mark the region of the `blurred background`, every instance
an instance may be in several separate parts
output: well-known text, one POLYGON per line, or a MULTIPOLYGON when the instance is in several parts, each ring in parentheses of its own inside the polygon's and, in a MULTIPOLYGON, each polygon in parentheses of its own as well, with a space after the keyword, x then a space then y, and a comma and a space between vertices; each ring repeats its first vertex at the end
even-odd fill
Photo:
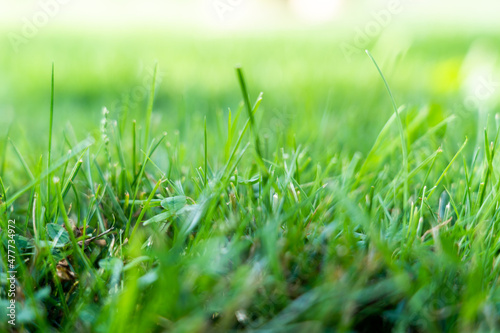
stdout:
POLYGON ((89 132, 98 132, 102 106, 106 106, 117 120, 124 112, 138 120, 144 115, 155 63, 159 64, 154 117, 154 131, 174 133, 187 142, 201 138, 200 125, 206 115, 212 133, 222 130, 229 108, 235 110, 242 99, 233 69, 236 64, 242 64, 246 75, 252 100, 264 91, 264 100, 259 115, 260 131, 277 145, 290 144, 294 133, 302 143, 316 143, 325 149, 367 153, 384 124, 393 112, 379 75, 364 50, 369 49, 379 63, 393 90, 397 103, 416 110, 430 109, 437 119, 428 120, 434 124, 452 115, 457 131, 451 131, 461 143, 465 134, 473 138, 488 113, 495 112, 499 101, 500 75, 497 57, 499 49, 500 3, 496 1, 459 1, 396 0, 382 1, 309 0, 201 0, 197 1, 121 0, 68 0, 12 1, 0 0, 0 137, 14 131, 21 146, 27 142, 32 150, 45 144, 48 133, 51 63, 55 62, 55 133, 60 135, 71 123, 76 136, 83 137, 89 132), (18 136, 39 139, 24 140, 18 136))

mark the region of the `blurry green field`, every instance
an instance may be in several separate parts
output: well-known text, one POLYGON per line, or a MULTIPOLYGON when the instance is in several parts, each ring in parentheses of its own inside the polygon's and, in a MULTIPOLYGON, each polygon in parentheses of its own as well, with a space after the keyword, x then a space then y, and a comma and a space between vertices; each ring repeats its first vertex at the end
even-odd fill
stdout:
MULTIPOLYGON (((145 106, 145 81, 150 80, 154 63, 158 62, 161 81, 158 88, 156 103, 159 131, 179 130, 181 135, 188 137, 198 132, 192 122, 199 122, 207 114, 210 127, 221 112, 226 115, 228 106, 234 108, 239 102, 238 88, 234 83, 233 65, 240 64, 247 70, 253 96, 263 91, 265 95, 262 130, 274 132, 280 128, 285 128, 302 139, 339 145, 351 152, 368 150, 381 127, 391 113, 379 77, 362 51, 350 60, 343 55, 338 45, 350 36, 349 32, 323 31, 312 30, 293 33, 277 32, 265 34, 249 33, 238 36, 232 34, 166 33, 154 35, 136 31, 103 35, 75 32, 69 35, 46 32, 21 46, 18 53, 14 53, 6 38, 2 40, 0 59, 0 90, 3 127, 13 122, 21 129, 36 128, 41 135, 46 135, 46 119, 49 94, 50 63, 56 62, 56 108, 61 116, 56 119, 59 128, 67 121, 79 121, 82 134, 91 130, 100 119, 101 106, 107 106, 112 112, 121 112, 115 105, 130 94, 134 117, 139 117, 145 106), (353 142, 353 137, 364 137, 353 142)), ((431 103, 437 103, 450 108, 449 113, 459 112, 464 95, 460 90, 463 78, 460 73, 462 63, 477 36, 462 34, 459 39, 443 33, 443 36, 397 36, 393 47, 378 43, 375 53, 379 59, 400 103, 418 107, 431 103)), ((499 39, 492 36, 484 40, 493 45, 499 39)))
MULTIPOLYGON (((401 332, 499 330, 500 293, 498 289, 500 237, 498 223, 500 184, 496 153, 499 128, 495 116, 499 100, 496 82, 488 95, 466 87, 472 67, 484 64, 475 49, 496 50, 500 36, 446 31, 394 36, 368 45, 394 93, 402 125, 404 148, 390 97, 376 68, 364 51, 348 60, 338 47, 350 34, 326 30, 287 32, 227 34, 179 32, 145 34, 140 31, 109 34, 46 31, 15 52, 4 39, 0 43, 0 160, 2 231, 7 229, 8 219, 16 219, 18 258, 18 326, 27 331, 161 332, 250 331, 274 332, 397 331, 401 332), (236 63, 242 65, 252 105, 258 101, 253 125, 235 71, 236 63), (48 149, 52 62, 55 67, 55 90, 52 147, 48 149), (99 239, 82 245, 84 232, 95 236, 114 227, 99 239), (158 69, 153 105, 150 90, 156 63, 158 69)), ((2 253, 5 258, 8 236, 4 231, 2 253)), ((6 281, 7 266, 2 266, 2 281, 6 281)), ((2 291, 1 309, 8 299, 2 291)), ((10 329, 3 320, 0 328, 10 329)))

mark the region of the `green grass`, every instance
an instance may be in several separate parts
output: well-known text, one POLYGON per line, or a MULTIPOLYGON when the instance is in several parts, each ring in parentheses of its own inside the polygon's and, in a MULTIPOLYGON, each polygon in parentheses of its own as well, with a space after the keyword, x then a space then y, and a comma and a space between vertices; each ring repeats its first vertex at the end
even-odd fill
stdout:
MULTIPOLYGON (((14 120, 12 129, 1 133, 1 230, 7 230, 8 219, 16 219, 18 288, 17 329, 26 331, 121 332, 181 332, 260 331, 264 332, 499 331, 500 292, 498 280, 500 182, 497 155, 499 130, 492 106, 488 121, 483 125, 476 110, 463 110, 459 71, 474 39, 468 36, 448 43, 448 53, 428 64, 436 47, 443 47, 441 38, 416 40, 408 55, 394 63, 386 52, 374 52, 373 62, 365 55, 349 67, 329 65, 331 59, 316 52, 326 47, 338 53, 325 35, 288 41, 283 35, 262 41, 247 36, 228 52, 212 51, 227 44, 227 40, 199 40, 197 47, 176 40, 182 51, 171 55, 178 67, 159 61, 145 87, 148 92, 135 102, 131 93, 122 98, 109 91, 109 84, 135 81, 130 65, 111 69, 121 74, 102 83, 93 73, 85 74, 56 61, 51 87, 49 64, 36 64, 35 81, 23 86, 7 76, 14 87, 34 98, 29 102, 14 94, 15 108, 35 110, 14 120), (250 40, 279 61, 285 46, 303 56, 283 60, 285 72, 266 74, 259 66, 265 55, 244 47, 250 40), (204 54, 214 63, 215 72, 197 66, 195 49, 213 50, 204 54), (455 74, 419 91, 420 84, 434 72, 437 79, 449 71, 455 74), (28 117, 49 119, 41 129, 23 121, 28 117), (84 111, 117 101, 99 114, 84 111), (76 86, 88 93, 85 101, 78 100, 76 86), (170 69, 170 78, 159 82, 159 74, 170 69), (232 67, 241 56, 243 67, 232 67), (73 75, 81 80, 75 83, 67 79, 73 75)), ((41 38, 29 48, 43 42, 59 45, 61 37, 41 38)), ((104 63, 112 62, 114 50, 101 50, 104 63)), ((8 236, 3 231, 1 253, 5 259, 8 236)), ((0 55, 2 67, 17 60, 0 55)), ((1 263, 1 279, 6 282, 6 260, 1 263)), ((7 307, 7 296, 2 290, 0 308, 7 307)), ((10 329, 5 320, 0 321, 1 329, 10 329)), ((92 53, 90 62, 101 59, 92 53)))

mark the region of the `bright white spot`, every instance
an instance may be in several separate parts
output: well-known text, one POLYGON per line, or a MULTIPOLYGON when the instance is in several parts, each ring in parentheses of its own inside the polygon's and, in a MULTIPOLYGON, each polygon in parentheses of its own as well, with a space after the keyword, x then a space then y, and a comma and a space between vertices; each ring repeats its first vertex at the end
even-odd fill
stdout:
POLYGON ((340 0, 291 0, 290 4, 293 11, 301 18, 308 21, 317 23, 322 22, 328 21, 334 18, 338 11, 340 6, 340 0))

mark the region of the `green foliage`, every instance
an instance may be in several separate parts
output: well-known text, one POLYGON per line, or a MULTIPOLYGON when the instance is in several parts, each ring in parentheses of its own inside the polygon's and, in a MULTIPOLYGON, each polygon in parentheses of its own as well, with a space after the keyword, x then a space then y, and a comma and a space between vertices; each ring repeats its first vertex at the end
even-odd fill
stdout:
MULTIPOLYGON (((66 96, 58 91, 58 65, 56 61, 50 115, 49 146, 42 150, 34 138, 12 132, 2 140, 1 203, 1 229, 7 230, 8 220, 16 219, 18 294, 18 328, 25 331, 122 332, 176 331, 187 332, 260 330, 273 332, 314 331, 499 331, 500 292, 497 284, 500 268, 497 256, 500 249, 500 181, 497 149, 500 130, 491 120, 477 136, 474 117, 464 121, 450 112, 450 104, 433 102, 398 107, 392 97, 393 111, 380 79, 370 81, 375 97, 370 98, 371 108, 351 120, 360 128, 350 126, 348 112, 337 115, 334 110, 297 113, 292 126, 286 127, 287 114, 269 115, 264 95, 251 94, 256 81, 244 78, 240 67, 233 79, 232 107, 242 100, 235 112, 206 113, 206 122, 188 107, 201 105, 206 97, 188 101, 172 122, 190 133, 163 132, 163 123, 155 120, 164 105, 170 116, 172 110, 162 98, 158 81, 161 67, 156 66, 148 88, 146 112, 136 113, 125 104, 104 110, 100 127, 95 123, 88 134, 57 123, 64 115, 56 101, 66 96), (378 135, 355 136, 373 119, 378 135), (263 133, 272 116, 281 120, 274 131, 263 133), (334 117, 345 121, 330 132, 334 117)), ((295 97, 283 102, 305 106, 310 90, 296 91, 295 97)), ((0 251, 5 258, 8 236, 3 231, 0 251)), ((397 95, 398 88, 387 75, 386 85, 397 95)), ((4 282, 8 268, 2 260, 1 273, 4 282)), ((0 305, 5 310, 7 295, 2 291, 0 305)), ((83 125, 93 125, 91 117, 83 125)), ((270 105, 279 104, 271 97, 270 105)))

